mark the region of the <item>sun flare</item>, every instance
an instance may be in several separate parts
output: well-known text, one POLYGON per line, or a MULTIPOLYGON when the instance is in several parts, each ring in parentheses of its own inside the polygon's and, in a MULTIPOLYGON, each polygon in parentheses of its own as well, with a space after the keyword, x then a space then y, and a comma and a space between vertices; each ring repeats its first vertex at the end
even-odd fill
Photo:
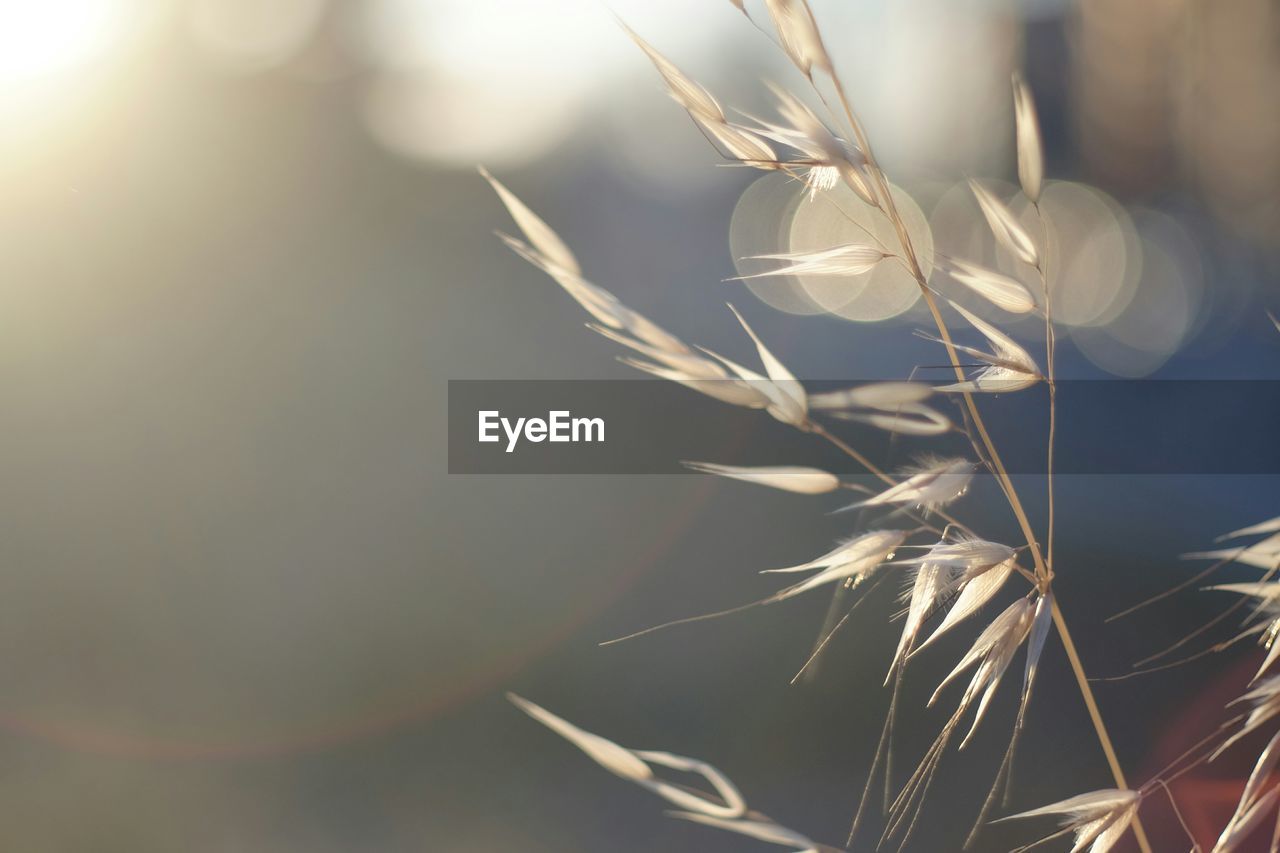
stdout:
POLYGON ((119 0, 0 0, 0 81, 32 78, 68 70, 94 58, 110 43, 120 11, 119 0))

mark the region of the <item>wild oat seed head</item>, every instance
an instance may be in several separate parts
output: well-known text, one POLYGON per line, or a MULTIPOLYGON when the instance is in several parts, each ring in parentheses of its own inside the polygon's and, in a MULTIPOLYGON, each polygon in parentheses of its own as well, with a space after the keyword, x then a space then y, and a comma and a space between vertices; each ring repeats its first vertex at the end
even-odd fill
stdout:
POLYGON ((531 245, 548 261, 567 272, 577 275, 581 275, 581 269, 574 255, 554 231, 503 184, 493 177, 484 166, 479 166, 478 171, 491 185, 531 245))
POLYGON ((1038 262, 1038 254, 1034 242, 1018 220, 1002 201, 975 181, 970 181, 970 186, 997 242, 1013 255, 1029 265, 1036 266, 1038 262))
POLYGON ((800 494, 819 494, 831 492, 840 487, 840 479, 833 474, 816 468, 796 466, 775 466, 753 467, 731 466, 705 462, 688 461, 682 464, 693 470, 800 494))
POLYGON ((1280 756, 1280 732, 1270 741, 1258 758, 1238 802, 1237 807, 1230 820, 1224 827, 1211 853, 1233 853, 1271 813, 1280 792, 1280 787, 1273 787, 1264 794, 1261 790, 1269 780, 1280 756))
POLYGON ((583 730, 541 707, 514 694, 508 693, 507 698, 520 709, 576 746, 602 767, 615 775, 644 787, 682 809, 722 819, 736 819, 747 813, 746 804, 735 786, 718 770, 705 762, 664 752, 630 750, 604 738, 583 730), (652 764, 702 776, 711 785, 721 802, 692 789, 660 780, 653 774, 652 764))
POLYGON ((835 72, 810 9, 805 0, 765 0, 767 9, 773 21, 783 50, 806 77, 812 77, 812 70, 815 66, 831 75, 835 72))
POLYGON ((1017 280, 970 262, 943 256, 936 258, 936 267, 995 306, 1011 313, 1024 314, 1033 311, 1036 303, 1029 290, 1017 280))
POLYGON ((854 244, 848 244, 817 251, 756 255, 751 258, 785 261, 785 265, 774 270, 738 277, 743 280, 768 276, 809 274, 814 275, 837 275, 852 276, 864 274, 875 268, 886 256, 882 250, 869 246, 854 244))
POLYGON ((957 625, 980 610, 995 596, 1013 574, 1016 564, 1015 559, 1011 558, 998 564, 976 571, 968 571, 958 580, 959 594, 941 622, 929 637, 914 650, 914 655, 933 643, 957 625))
POLYGON ((864 533, 843 542, 831 551, 809 562, 785 568, 765 570, 761 573, 795 573, 809 571, 815 572, 812 576, 801 582, 776 593, 770 600, 780 601, 826 584, 849 579, 859 582, 886 561, 892 559, 893 553, 906 539, 907 532, 899 530, 879 530, 864 533))
MULTIPOLYGON (((952 343, 955 349, 972 356, 988 365, 971 379, 935 388, 940 392, 990 392, 995 393, 1021 390, 1039 382, 1042 376, 1035 361, 1025 349, 1011 338, 990 324, 953 302, 952 307, 986 338, 991 346, 991 352, 985 352, 972 347, 952 343)), ((939 338, 929 335, 923 335, 927 339, 942 343, 939 338)))
POLYGON ((976 469, 974 464, 966 460, 957 458, 931 461, 894 486, 870 498, 843 508, 851 509, 869 506, 894 505, 919 506, 931 511, 939 508, 959 498, 967 491, 976 469))
POLYGON ((657 50, 626 25, 622 24, 623 29, 650 59, 667 85, 668 92, 673 99, 695 117, 711 122, 723 123, 726 119, 723 111, 713 96, 703 87, 692 80, 657 50))
POLYGON ((1141 800, 1139 792, 1127 789, 1106 789, 1076 796, 1053 804, 1014 815, 1001 820, 1009 820, 1052 815, 1063 815, 1061 825, 1074 833, 1074 844, 1071 853, 1080 853, 1088 848, 1089 853, 1110 853, 1135 819, 1141 800))
POLYGON ((1028 599, 1022 598, 1013 603, 984 629, 968 652, 938 687, 929 701, 931 706, 946 686, 971 666, 977 666, 957 708, 956 715, 962 715, 977 700, 977 706, 971 728, 958 748, 963 749, 976 731, 1002 678, 1019 646, 1028 635, 1034 615, 1034 607, 1028 599))
POLYGON ((1042 189, 1044 172, 1043 147, 1034 100, 1029 88, 1020 73, 1014 72, 1012 80, 1015 114, 1016 143, 1019 180, 1024 192, 1033 203, 1038 203, 1042 189))

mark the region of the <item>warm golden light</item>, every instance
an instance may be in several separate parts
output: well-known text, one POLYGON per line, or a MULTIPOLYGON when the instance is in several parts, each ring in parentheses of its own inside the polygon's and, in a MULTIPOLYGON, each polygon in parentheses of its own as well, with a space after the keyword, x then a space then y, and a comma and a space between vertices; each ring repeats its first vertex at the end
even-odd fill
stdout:
POLYGON ((119 16, 118 0, 0 0, 0 80, 24 79, 64 71, 91 59, 107 45, 119 16))

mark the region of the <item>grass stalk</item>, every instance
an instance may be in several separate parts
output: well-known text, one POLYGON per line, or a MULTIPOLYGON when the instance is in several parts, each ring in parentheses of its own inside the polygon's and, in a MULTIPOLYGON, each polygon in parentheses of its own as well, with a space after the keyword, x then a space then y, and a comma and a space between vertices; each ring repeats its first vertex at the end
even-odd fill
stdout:
MULTIPOLYGON (((867 160, 868 169, 877 190, 884 200, 884 209, 897 233, 905 256, 936 326, 958 380, 963 382, 964 374, 948 328, 924 276, 904 221, 899 214, 882 172, 877 163, 868 139, 856 116, 838 75, 831 76, 838 97, 859 146, 867 160)), ((987 429, 971 393, 963 392, 964 402, 1017 522, 1027 542, 1043 590, 1047 592, 1053 577, 1041 551, 1024 508, 987 429)), ((1052 613, 1054 625, 1061 639, 1080 693, 1117 787, 1127 788, 1128 784, 1065 619, 1055 597, 1052 613)), ((1151 853, 1151 848, 1140 819, 1135 818, 1133 825, 1134 834, 1142 853, 1151 853)), ((1050 382, 1050 449, 1056 436, 1056 409, 1053 384, 1050 382)), ((1049 340, 1052 341, 1051 318, 1046 318, 1049 340)), ((1051 311, 1046 297, 1046 316, 1051 311)))

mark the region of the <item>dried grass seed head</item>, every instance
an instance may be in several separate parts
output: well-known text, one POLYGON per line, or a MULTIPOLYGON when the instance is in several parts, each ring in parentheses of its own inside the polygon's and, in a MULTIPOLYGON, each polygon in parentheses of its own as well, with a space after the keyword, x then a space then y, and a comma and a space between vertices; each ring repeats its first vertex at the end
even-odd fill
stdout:
MULTIPOLYGON (((938 387, 936 391, 950 393, 968 393, 981 392, 990 393, 1011 392, 1024 389, 1038 383, 1042 378, 1038 365, 1026 349, 992 325, 955 303, 950 304, 978 331, 986 338, 991 348, 990 352, 959 344, 951 344, 956 349, 988 365, 968 380, 938 387)), ((924 338, 940 343, 945 343, 937 337, 925 334, 924 338)))
POLYGON ((1031 266, 1037 266, 1040 259, 1034 242, 1018 220, 1003 202, 975 181, 970 181, 970 186, 997 242, 1014 256, 1031 266))
POLYGON ((926 562, 946 566, 955 570, 960 578, 967 580, 977 576, 1001 563, 1008 561, 1016 554, 1015 549, 1001 543, 992 542, 949 529, 946 535, 931 547, 925 555, 903 561, 904 564, 922 564, 926 562))
POLYGON ((857 408, 868 408, 892 413, 903 406, 922 402, 932 396, 933 388, 925 383, 901 381, 871 383, 837 391, 811 395, 810 400, 811 407, 830 410, 857 408))
POLYGON ((839 544, 835 549, 809 562, 785 568, 765 570, 761 573, 794 573, 813 571, 813 575, 801 582, 776 593, 770 600, 780 601, 826 584, 849 579, 859 583, 878 567, 893 558, 895 550, 907 539, 907 532, 900 530, 876 530, 857 535, 839 544))
MULTIPOLYGON (((1273 787, 1251 804, 1242 812, 1235 814, 1222 832, 1210 853, 1235 853, 1243 849, 1242 846, 1253 834, 1275 811, 1277 800, 1280 796, 1280 788, 1273 787)), ((1275 849, 1274 843, 1271 849, 1275 849)))
POLYGON ((1024 314, 1034 310, 1036 303, 1029 290, 1017 280, 968 261, 939 255, 935 265, 955 280, 995 306, 1011 313, 1024 314))
POLYGON ((951 672, 940 684, 929 701, 929 706, 935 702, 943 689, 971 666, 977 666, 957 708, 956 718, 965 713, 976 699, 978 703, 973 722, 959 749, 964 748, 976 731, 1002 678, 1019 646, 1028 635, 1034 617, 1035 607, 1028 598, 1021 598, 1013 603, 984 629, 968 652, 951 672))
MULTIPOLYGON (((678 338, 622 303, 611 293, 583 278, 576 260, 566 245, 548 225, 503 185, 482 169, 529 242, 498 234, 505 244, 523 258, 549 275, 599 323, 590 328, 608 338, 645 356, 649 361, 624 357, 623 363, 654 376, 676 382, 732 405, 773 410, 779 407, 778 395, 772 381, 743 368, 731 373, 727 368, 732 362, 694 350, 678 338)), ((780 409, 790 415, 793 407, 780 409)))
POLYGON ((870 498, 850 505, 844 509, 889 505, 914 506, 933 511, 954 501, 966 493, 976 470, 974 463, 958 458, 948 459, 928 459, 919 466, 909 471, 907 477, 897 484, 870 498))
POLYGON ((1230 704, 1248 703, 1252 705, 1239 729, 1215 749, 1210 758, 1215 759, 1238 741, 1253 732, 1280 714, 1280 675, 1266 677, 1250 690, 1235 700, 1230 704))
POLYGON ((944 605, 962 571, 954 566, 945 562, 936 562, 923 558, 914 565, 911 579, 906 588, 905 596, 907 603, 903 628, 885 683, 889 682, 897 670, 904 665, 915 647, 927 620, 944 605))
POLYGON ((800 156, 788 165, 801 170, 812 197, 816 192, 831 189, 842 180, 866 203, 874 206, 876 202, 865 173, 866 161, 864 153, 832 131, 806 104, 791 93, 775 85, 769 84, 778 101, 778 122, 751 117, 757 125, 744 130, 793 149, 800 156))
POLYGON ((1263 788, 1270 778, 1280 756, 1280 732, 1271 739, 1259 756, 1249 777, 1232 816, 1224 828, 1212 849, 1212 853, 1234 853, 1240 846, 1261 824, 1274 808, 1280 791, 1280 787, 1274 786, 1263 794, 1263 788))
POLYGON ((924 436, 945 434, 951 430, 951 422, 946 416, 922 402, 933 394, 933 388, 922 383, 908 382, 883 382, 809 396, 810 409, 827 411, 837 418, 865 423, 886 431, 900 434, 924 436))
POLYGON ((725 148, 731 156, 747 164, 763 168, 776 168, 778 164, 775 152, 755 131, 730 123, 716 99, 704 88, 686 75, 655 48, 624 24, 621 24, 627 33, 646 54, 664 80, 669 95, 688 112, 694 121, 725 148))
POLYGON ((1235 641, 1255 633, 1259 635, 1259 643, 1267 652, 1252 681, 1258 680, 1280 657, 1280 642, 1276 642, 1280 634, 1280 582, 1249 582, 1217 585, 1206 587, 1206 591, 1225 591, 1252 598, 1256 603, 1253 611, 1246 620, 1246 627, 1236 636, 1235 641), (1249 621, 1256 623, 1248 626, 1249 621))
POLYGON ((790 425, 805 428, 808 423, 807 397, 802 385, 788 369, 777 359, 736 309, 730 304, 731 310, 755 345, 766 375, 761 376, 716 354, 710 353, 744 381, 760 383, 759 390, 770 400, 766 410, 779 420, 790 425))
POLYGON ((812 71, 815 67, 834 76, 834 69, 809 6, 805 0, 765 0, 766 7, 772 19, 784 52, 806 77, 812 77, 812 71))
POLYGON ((534 249, 547 261, 566 272, 576 275, 581 275, 581 269, 575 256, 555 232, 504 185, 491 175, 484 166, 479 166, 478 171, 491 185, 518 226, 534 249))
POLYGON ((941 622, 926 641, 922 643, 914 650, 913 654, 918 653, 936 641, 954 627, 974 614, 991 601, 1016 570, 1016 559, 1011 558, 978 572, 968 572, 959 579, 959 594, 941 622))
POLYGON ((659 751, 638 751, 625 748, 598 735, 585 731, 530 701, 509 692, 508 699, 527 714, 576 746, 602 767, 617 776, 646 788, 682 809, 710 816, 728 819, 740 818, 747 810, 745 802, 732 782, 713 766, 698 760, 659 751), (708 795, 658 779, 651 768, 652 764, 702 776, 712 787, 722 802, 717 802, 708 795))
POLYGON ((1204 559, 1218 561, 1228 561, 1234 564, 1245 565, 1265 571, 1272 571, 1280 566, 1280 551, 1277 547, 1280 543, 1269 539, 1243 548, 1237 547, 1199 552, 1192 552, 1181 555, 1182 559, 1204 559))
POLYGON ((1021 74, 1015 71, 1012 78, 1014 105, 1016 144, 1019 180, 1024 192, 1033 203, 1038 203, 1043 186, 1044 168, 1043 147, 1037 114, 1033 97, 1029 88, 1021 74))
POLYGON ((695 117, 703 120, 722 123, 726 120, 723 110, 713 96, 703 87, 691 79, 656 49, 625 24, 621 24, 624 30, 649 58, 665 82, 669 95, 681 106, 695 117))
POLYGON ((1088 848, 1089 853, 1108 853, 1114 848, 1136 817, 1141 801, 1141 793, 1128 789, 1104 789, 1080 795, 1039 808, 1013 815, 1001 820, 1011 820, 1053 815, 1062 815, 1061 826, 1075 834, 1071 853, 1080 853, 1088 848))
POLYGON ((784 265, 773 270, 737 277, 742 280, 779 275, 798 275, 802 274, 852 276, 864 274, 875 268, 887 255, 878 248, 856 244, 848 244, 816 251, 770 254, 750 256, 754 259, 784 261, 784 265))
POLYGON ((1221 541, 1255 535, 1274 533, 1280 532, 1280 517, 1276 517, 1247 527, 1232 531, 1219 537, 1214 541, 1221 541))
POLYGON ((689 461, 682 463, 692 470, 765 486, 786 491, 804 494, 821 494, 833 491, 840 487, 840 480, 835 474, 816 468, 799 466, 761 466, 753 467, 724 465, 706 462, 689 461))

